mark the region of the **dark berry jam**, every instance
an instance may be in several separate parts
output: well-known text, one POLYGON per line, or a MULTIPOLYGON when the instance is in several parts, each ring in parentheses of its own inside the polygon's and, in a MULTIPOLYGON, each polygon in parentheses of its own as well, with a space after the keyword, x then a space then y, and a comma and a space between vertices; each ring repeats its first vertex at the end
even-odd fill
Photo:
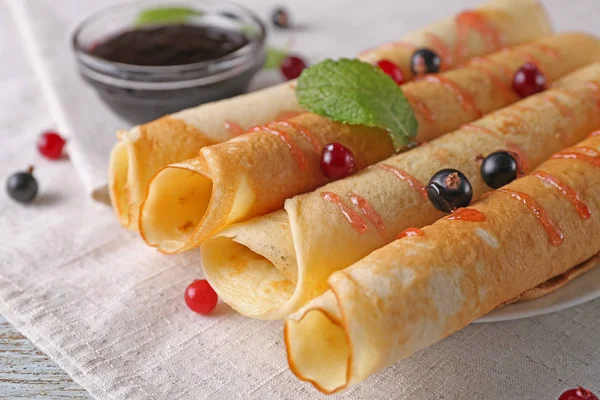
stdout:
POLYGON ((246 92, 252 78, 262 68, 265 58, 265 27, 257 16, 245 8, 226 2, 194 0, 179 0, 191 9, 194 17, 185 20, 139 25, 140 15, 148 11, 147 4, 127 3, 102 10, 83 21, 74 32, 72 42, 76 60, 82 77, 94 88, 99 96, 109 108, 132 124, 140 124, 188 108, 238 95, 246 92))
POLYGON ((201 26, 182 24, 135 28, 124 32, 91 46, 90 53, 106 60, 126 64, 144 66, 164 66, 183 65, 219 59, 238 50, 249 44, 249 39, 242 33, 213 26, 201 26))

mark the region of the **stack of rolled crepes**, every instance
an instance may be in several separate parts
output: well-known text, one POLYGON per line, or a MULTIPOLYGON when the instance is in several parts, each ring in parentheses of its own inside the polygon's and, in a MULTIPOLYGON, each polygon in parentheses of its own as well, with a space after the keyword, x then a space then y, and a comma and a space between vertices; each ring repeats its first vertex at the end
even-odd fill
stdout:
POLYGON ((476 222, 447 217, 423 229, 421 235, 402 238, 374 252, 348 268, 334 273, 328 279, 329 291, 310 302, 286 320, 285 337, 290 367, 299 378, 311 382, 323 392, 330 393, 340 390, 442 339, 525 291, 569 270, 600 252, 600 134, 556 154, 532 173, 492 193, 469 208, 483 214, 483 220, 476 222))
POLYGON ((327 290, 327 279, 332 272, 345 268, 395 239, 404 229, 431 224, 444 215, 433 207, 424 190, 424 186, 436 171, 446 168, 461 170, 471 182, 476 200, 491 189, 482 180, 479 169, 480 159, 495 151, 505 149, 519 154, 527 171, 538 165, 556 152, 583 139, 592 130, 600 128, 600 62, 579 70, 556 82, 552 89, 530 97, 410 151, 394 156, 354 176, 328 184, 313 192, 286 200, 285 209, 229 227, 206 241, 201 248, 202 261, 206 276, 213 287, 225 301, 242 314, 256 318, 271 319, 282 318, 294 311, 311 299, 327 290))
MULTIPOLYGON (((197 156, 200 149, 209 145, 225 141, 249 128, 301 112, 294 94, 295 82, 290 82, 253 93, 183 111, 117 134, 118 142, 112 151, 109 174, 109 188, 112 204, 122 225, 137 231, 140 206, 144 199, 149 181, 156 172, 164 166, 197 156)), ((368 62, 389 59, 401 67, 408 80, 411 76, 409 61, 415 48, 426 47, 433 49, 441 56, 444 69, 455 67, 473 57, 488 54, 506 46, 512 46, 541 38, 552 33, 547 14, 537 0, 494 0, 473 11, 466 11, 454 17, 443 20, 407 36, 400 42, 395 42, 363 53, 359 58, 368 62)), ((582 55, 592 52, 581 50, 582 55)))
MULTIPOLYGON (((195 247, 212 234, 228 225, 281 208, 287 198, 312 190, 325 184, 329 181, 320 168, 321 147, 330 142, 339 142, 354 153, 358 170, 382 160, 394 154, 393 143, 385 130, 355 125, 344 125, 315 114, 306 113, 290 119, 256 128, 254 132, 242 135, 223 143, 203 148, 198 157, 163 168, 156 174, 149 185, 146 199, 140 211, 140 232, 147 244, 167 253, 173 253, 195 247)), ((570 72, 591 62, 600 60, 600 40, 587 35, 571 33, 554 36, 529 44, 498 52, 458 69, 405 84, 402 89, 412 106, 419 123, 417 140, 423 142, 435 138, 483 115, 517 101, 518 97, 511 89, 513 75, 526 61, 533 60, 543 70, 547 80, 552 82, 570 72)))
POLYGON ((285 339, 289 363, 294 373, 327 394, 340 390, 456 331, 495 308, 520 299, 528 299, 548 293, 600 263, 592 258, 600 252, 600 133, 584 138, 600 126, 600 62, 600 40, 587 35, 574 33, 541 38, 550 32, 546 13, 535 0, 496 0, 475 11, 468 11, 360 56, 363 61, 392 60, 410 77, 408 62, 416 47, 429 47, 442 57, 442 74, 426 75, 401 87, 418 121, 417 146, 398 155, 386 130, 339 123, 300 109, 295 99, 295 82, 225 101, 201 106, 122 132, 111 157, 111 197, 121 223, 132 230, 138 228, 146 243, 165 253, 176 253, 202 245, 201 258, 206 277, 222 299, 243 315, 264 319, 285 319, 285 339), (427 196, 426 184, 433 174, 448 167, 464 173, 473 186, 473 205, 446 217, 434 208, 427 196), (481 159, 500 149, 515 153, 527 175, 492 193, 480 174, 481 159), (353 153, 359 173, 331 184, 319 167, 323 146, 337 141, 353 153), (512 87, 515 74, 527 62, 534 63, 546 78, 550 89, 521 101, 512 87))

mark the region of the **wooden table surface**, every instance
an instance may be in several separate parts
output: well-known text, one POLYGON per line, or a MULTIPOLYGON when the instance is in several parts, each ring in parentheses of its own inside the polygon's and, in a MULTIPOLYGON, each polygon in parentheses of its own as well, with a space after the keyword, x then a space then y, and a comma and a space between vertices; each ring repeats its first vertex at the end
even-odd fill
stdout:
POLYGON ((0 399, 17 399, 21 398, 30 399, 91 399, 87 392, 76 383, 57 365, 38 349, 26 338, 15 330, 13 326, 0 315, 0 399))

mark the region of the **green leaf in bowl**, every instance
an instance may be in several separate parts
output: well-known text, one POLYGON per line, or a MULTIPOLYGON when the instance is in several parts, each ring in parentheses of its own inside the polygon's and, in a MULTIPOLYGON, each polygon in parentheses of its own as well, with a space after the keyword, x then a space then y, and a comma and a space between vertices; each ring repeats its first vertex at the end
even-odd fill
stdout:
POLYGON ((240 28, 240 32, 246 35, 247 36, 251 36, 256 35, 259 31, 259 27, 258 29, 255 25, 249 24, 243 24, 240 28))
POLYGON ((137 16, 135 24, 138 26, 161 23, 182 23, 187 21, 191 17, 202 15, 201 11, 189 8, 179 7, 163 7, 159 8, 152 8, 144 10, 137 16))
POLYGON ((266 49, 266 59, 263 69, 276 69, 280 67, 282 62, 287 56, 287 51, 271 47, 266 49))

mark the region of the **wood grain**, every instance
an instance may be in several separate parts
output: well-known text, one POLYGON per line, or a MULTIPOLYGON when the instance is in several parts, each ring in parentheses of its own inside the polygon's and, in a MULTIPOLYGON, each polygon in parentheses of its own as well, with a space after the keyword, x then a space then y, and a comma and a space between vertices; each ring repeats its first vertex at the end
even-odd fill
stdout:
POLYGON ((32 399, 91 399, 87 392, 76 383, 50 359, 33 345, 33 343, 16 331, 14 327, 6 321, 4 317, 0 316, 0 399, 17 399, 21 398, 32 399))

